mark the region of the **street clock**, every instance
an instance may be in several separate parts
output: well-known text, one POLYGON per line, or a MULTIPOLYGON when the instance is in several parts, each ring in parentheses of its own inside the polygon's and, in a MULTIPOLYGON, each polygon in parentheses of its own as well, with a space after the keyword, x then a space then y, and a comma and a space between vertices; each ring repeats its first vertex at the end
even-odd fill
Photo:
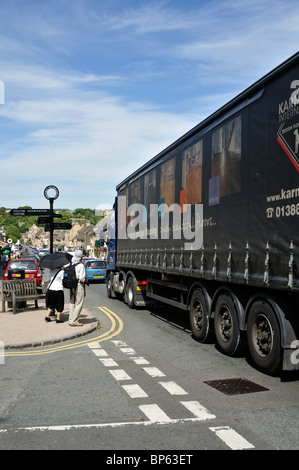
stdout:
POLYGON ((48 185, 44 190, 44 196, 49 200, 53 200, 57 199, 59 195, 59 191, 57 187, 53 185, 48 185))

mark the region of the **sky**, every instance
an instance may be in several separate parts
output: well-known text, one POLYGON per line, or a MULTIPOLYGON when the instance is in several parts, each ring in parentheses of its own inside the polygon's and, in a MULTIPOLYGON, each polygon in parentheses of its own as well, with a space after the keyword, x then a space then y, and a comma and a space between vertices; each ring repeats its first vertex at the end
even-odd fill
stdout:
POLYGON ((34 208, 49 208, 49 203, 44 195, 44 188, 54 184, 59 190, 59 196, 54 202, 54 208, 77 208, 108 209, 112 207, 116 193, 115 187, 134 171, 219 108, 298 51, 299 39, 299 0, 142 0, 0 0, 0 207, 16 208, 28 205, 34 208))

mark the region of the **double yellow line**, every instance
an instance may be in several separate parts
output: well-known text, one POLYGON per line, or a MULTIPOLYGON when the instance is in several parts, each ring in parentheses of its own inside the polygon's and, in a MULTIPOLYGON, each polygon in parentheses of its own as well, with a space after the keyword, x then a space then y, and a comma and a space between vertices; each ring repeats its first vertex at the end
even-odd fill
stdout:
POLYGON ((46 349, 30 351, 15 351, 5 350, 3 355, 6 357, 13 356, 30 356, 37 355, 50 354, 58 351, 67 350, 84 346, 90 343, 96 342, 100 342, 108 340, 113 337, 118 335, 122 331, 123 327, 123 322, 119 316, 106 307, 96 307, 99 309, 110 319, 111 323, 111 327, 107 332, 103 332, 100 336, 90 339, 73 343, 68 345, 59 345, 46 349))

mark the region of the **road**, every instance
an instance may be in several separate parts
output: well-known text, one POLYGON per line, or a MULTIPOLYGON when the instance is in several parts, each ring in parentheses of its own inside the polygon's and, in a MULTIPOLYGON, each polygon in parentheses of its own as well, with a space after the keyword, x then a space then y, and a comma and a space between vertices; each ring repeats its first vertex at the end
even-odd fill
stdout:
MULTIPOLYGON (((181 311, 160 307, 155 309, 131 310, 123 302, 107 298, 104 284, 93 284, 88 289, 84 304, 100 320, 101 328, 83 338, 45 347, 9 352, 5 359, 5 364, 0 365, 0 449, 44 449, 94 449, 103 451, 106 459, 121 458, 121 452, 127 451, 137 458, 142 450, 150 451, 145 464, 156 464, 155 455, 174 455, 179 452, 184 464, 194 463, 200 450, 299 450, 299 406, 299 373, 285 374, 279 377, 270 377, 254 370, 244 357, 233 358, 224 356, 213 344, 199 344, 192 338, 188 324, 181 311), (253 383, 255 392, 248 388, 251 384, 243 380, 238 382, 243 393, 229 394, 214 388, 214 381, 223 386, 226 379, 245 379, 253 383)), ((231 383, 227 381, 225 392, 231 383)), ((142 465, 136 461, 133 466, 142 465)))

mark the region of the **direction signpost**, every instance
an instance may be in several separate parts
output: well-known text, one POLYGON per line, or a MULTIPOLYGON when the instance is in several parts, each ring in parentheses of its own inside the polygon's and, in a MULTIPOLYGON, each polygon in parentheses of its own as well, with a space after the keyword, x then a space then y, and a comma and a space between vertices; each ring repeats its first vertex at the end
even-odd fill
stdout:
POLYGON ((41 225, 39 224, 50 224, 51 222, 51 217, 39 217, 37 223, 37 224, 41 225))
POLYGON ((28 216, 44 216, 44 215, 61 218, 62 216, 61 214, 57 214, 53 213, 52 215, 51 209, 13 209, 10 211, 10 215, 17 216, 23 216, 21 217, 28 216))
POLYGON ((10 211, 10 215, 15 216, 19 216, 23 217, 28 216, 38 216, 38 224, 45 224, 45 231, 50 231, 50 253, 53 253, 53 230, 69 230, 72 228, 72 224, 68 223, 54 223, 54 218, 62 218, 62 215, 54 213, 53 206, 54 200, 58 198, 59 194, 58 188, 52 185, 50 185, 45 188, 44 193, 45 198, 49 200, 50 205, 50 209, 13 209, 10 211), (50 192, 54 190, 54 194, 50 192))
MULTIPOLYGON (((55 224, 54 222, 53 226, 53 230, 70 230, 72 228, 72 224, 68 223, 59 223, 55 224)), ((45 225, 45 227, 44 229, 46 232, 51 231, 51 225, 45 225)))

